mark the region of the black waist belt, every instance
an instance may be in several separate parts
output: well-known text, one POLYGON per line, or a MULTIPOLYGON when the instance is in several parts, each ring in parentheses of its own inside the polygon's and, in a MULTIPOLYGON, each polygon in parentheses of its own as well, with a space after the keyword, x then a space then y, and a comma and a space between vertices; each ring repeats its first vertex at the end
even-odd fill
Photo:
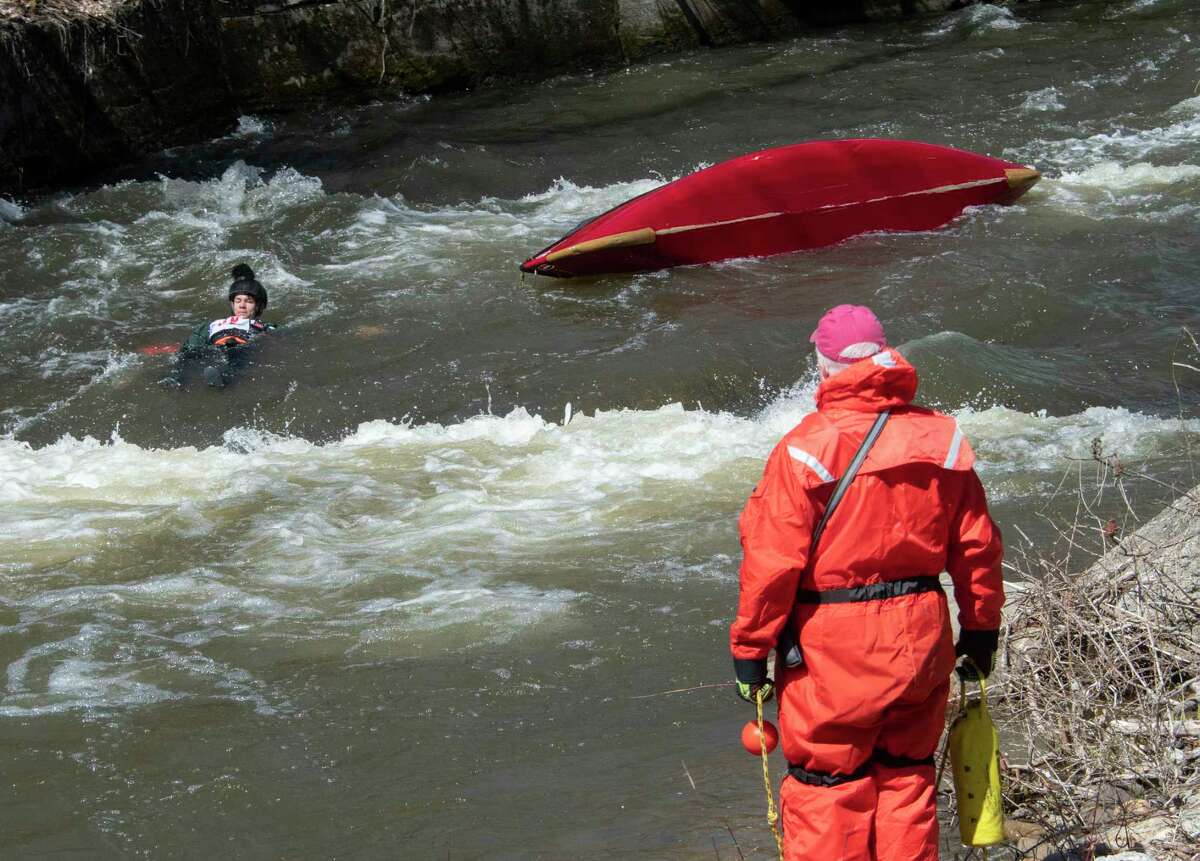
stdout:
POLYGON ((798 590, 796 603, 809 604, 835 604, 881 600, 908 595, 941 590, 939 578, 935 576, 922 576, 909 579, 886 581, 850 588, 818 591, 810 590, 798 590))
POLYGON ((822 787, 832 787, 861 779, 867 775, 873 762, 894 768, 925 766, 933 767, 935 761, 933 755, 921 759, 917 759, 891 754, 882 750, 876 749, 869 760, 858 769, 848 774, 836 775, 831 773, 811 771, 794 764, 789 764, 788 773, 792 778, 808 785, 822 787))

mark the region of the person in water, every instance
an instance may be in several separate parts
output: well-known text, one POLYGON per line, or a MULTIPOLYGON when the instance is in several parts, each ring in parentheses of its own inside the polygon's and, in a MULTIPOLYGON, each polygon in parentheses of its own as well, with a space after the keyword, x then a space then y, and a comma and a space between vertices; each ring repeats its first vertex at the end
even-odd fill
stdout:
POLYGON ((175 381, 179 383, 179 376, 187 364, 195 361, 206 362, 203 373, 206 382, 214 386, 223 386, 229 383, 237 369, 244 365, 246 357, 245 348, 257 338, 277 327, 260 319, 268 304, 268 293, 249 266, 243 263, 235 266, 232 271, 233 281, 229 287, 228 296, 231 312, 230 316, 199 325, 183 343, 180 348, 175 381))
POLYGON ((867 307, 841 305, 824 314, 813 335, 821 377, 816 406, 775 448, 738 521, 743 552, 737 613, 729 631, 738 695, 752 703, 776 693, 782 746, 790 768, 780 789, 786 860, 938 861, 934 752, 942 731, 951 674, 958 656, 967 656, 959 675, 991 672, 1004 600, 1001 534, 989 515, 984 489, 974 470, 974 455, 954 418, 912 404, 918 382, 915 369, 887 344, 879 319, 867 307), (845 488, 814 550, 814 535, 838 483, 862 449, 867 454, 845 488), (961 631, 957 645, 952 640, 947 598, 938 579, 945 570, 953 582, 961 631), (776 647, 775 681, 767 676, 767 656, 776 647))

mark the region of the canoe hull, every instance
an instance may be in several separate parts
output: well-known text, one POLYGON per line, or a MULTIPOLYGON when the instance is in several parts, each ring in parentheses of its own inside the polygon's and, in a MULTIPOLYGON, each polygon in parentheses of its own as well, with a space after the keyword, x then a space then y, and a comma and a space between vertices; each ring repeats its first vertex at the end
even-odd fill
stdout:
POLYGON ((1011 203, 1038 180, 1037 172, 1022 165, 958 149, 908 141, 861 139, 803 143, 749 154, 692 174, 624 203, 587 223, 521 264, 522 271, 558 277, 644 271, 744 257, 756 257, 829 246, 859 234, 880 231, 927 231, 945 225, 969 206, 1011 203))

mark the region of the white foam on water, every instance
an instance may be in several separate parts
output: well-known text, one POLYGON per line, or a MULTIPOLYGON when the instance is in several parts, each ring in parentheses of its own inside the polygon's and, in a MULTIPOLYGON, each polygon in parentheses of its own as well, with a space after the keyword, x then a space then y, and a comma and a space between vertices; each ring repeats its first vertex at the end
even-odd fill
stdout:
POLYGON ((1169 114, 1179 114, 1193 116, 1200 116, 1200 95, 1182 101, 1171 107, 1168 111, 1169 114))
POLYGON ((1064 172, 1055 181, 1058 185, 1098 189, 1116 192, 1123 192, 1158 188, 1193 181, 1200 177, 1200 166, 1191 164, 1169 165, 1155 165, 1145 162, 1124 165, 1113 161, 1104 161, 1078 172, 1064 172))
POLYGON ((631 198, 651 191, 671 180, 663 178, 657 179, 650 178, 616 183, 598 188, 578 185, 564 178, 559 178, 546 191, 527 195, 521 199, 521 203, 532 205, 534 217, 547 226, 573 226, 580 220, 603 212, 631 198))
MULTIPOLYGON (((500 643, 553 624, 589 595, 589 578, 576 573, 579 557, 647 555, 627 576, 668 581, 729 577, 735 561, 717 546, 699 559, 672 558, 672 536, 714 517, 730 524, 778 438, 813 409, 811 376, 750 417, 667 404, 657 409, 575 412, 566 426, 521 409, 445 425, 367 421, 340 441, 323 444, 247 430, 230 431, 223 446, 148 450, 121 440, 65 439, 39 449, 10 440, 0 441, 0 517, 9 525, 0 543, 10 581, 6 609, 20 613, 19 632, 61 631, 10 663, 0 715, 33 715, 71 708, 135 707, 173 697, 216 696, 245 701, 266 715, 288 710, 285 701, 243 669, 215 662, 201 650, 219 636, 291 644, 327 653, 407 656, 500 643), (142 534, 154 542, 225 548, 201 568, 193 561, 173 571, 169 549, 157 550, 168 568, 124 582, 98 582, 94 555, 137 546, 142 534)), ((1030 480, 1052 487, 1075 458, 1087 460, 1096 437, 1127 464, 1174 454, 1183 434, 1200 434, 1200 424, 1098 406, 1070 416, 1031 415, 996 406, 955 412, 977 454, 980 472, 994 501, 1029 493, 1030 480)))
POLYGON ((227 447, 159 449, 146 449, 127 443, 116 433, 110 441, 100 441, 88 436, 80 441, 68 436, 49 446, 34 450, 28 443, 8 439, 0 440, 0 503, 15 501, 67 502, 71 500, 138 505, 174 505, 199 499, 214 499, 254 490, 254 474, 271 481, 271 464, 313 448, 309 442, 293 439, 279 440, 268 456, 248 455, 227 447))
POLYGON ((1155 165, 1147 162, 1124 164, 1113 161, 1103 161, 1078 171, 1066 171, 1056 178, 1045 182, 1043 192, 1053 205, 1083 217, 1101 219, 1116 217, 1130 217, 1145 221, 1158 221, 1193 218, 1200 206, 1180 197, 1181 186, 1200 187, 1200 164, 1155 165))
MULTIPOLYGON (((449 426, 368 422, 341 441, 325 445, 264 434, 239 433, 237 446, 149 451, 116 438, 109 441, 63 439, 39 450, 10 440, 0 442, 0 506, 12 528, 0 540, 0 551, 14 572, 48 565, 82 573, 113 536, 167 528, 181 539, 209 535, 237 558, 207 580, 186 572, 129 585, 74 585, 45 592, 28 605, 48 614, 107 603, 179 607, 271 620, 322 619, 330 610, 308 605, 313 590, 338 590, 357 583, 377 583, 397 571, 442 589, 477 575, 488 590, 487 578, 576 545, 605 548, 648 522, 673 523, 713 514, 700 501, 735 511, 774 443, 811 409, 811 385, 799 385, 753 418, 685 409, 677 403, 655 410, 614 410, 576 416, 565 428, 519 408, 504 416, 481 416, 449 426), (182 504, 192 512, 163 524, 164 513, 182 504), (223 511, 245 511, 231 535, 223 511), (252 577, 257 587, 249 591, 237 577, 252 577)), ((1097 435, 1125 459, 1164 457, 1183 434, 1200 433, 1200 421, 1183 422, 1103 407, 1064 417, 1031 415, 998 407, 959 410, 958 418, 978 453, 981 475, 1037 474, 1053 478, 1075 458, 1086 458, 1097 435)), ((1008 484, 993 490, 999 500, 1021 491, 1008 484)))
POLYGON ((1019 110, 1024 113, 1030 113, 1060 111, 1065 110, 1065 105, 1062 100, 1062 93, 1055 87, 1049 87, 1044 89, 1028 93, 1019 110))
POLYGON ((132 679, 132 674, 113 675, 104 676, 104 665, 99 662, 69 659, 56 666, 49 679, 47 688, 50 695, 61 694, 73 696, 86 702, 96 703, 116 701, 123 703, 134 702, 141 704, 158 702, 171 696, 152 685, 140 683, 132 679))
POLYGON ((19 204, 6 198, 0 197, 0 226, 10 224, 19 221, 25 213, 24 208, 19 204))
POLYGON ((1102 162, 1134 163, 1147 160, 1156 155, 1177 150, 1182 153, 1195 151, 1195 142, 1200 136, 1200 112, 1190 114, 1184 111, 1171 111, 1170 116, 1186 116, 1176 122, 1144 129, 1119 128, 1087 137, 1037 141, 1013 151, 1017 155, 1042 169, 1052 166, 1065 171, 1079 171, 1102 162))
POLYGON ((983 4, 978 7, 971 7, 970 11, 974 19, 974 23, 988 29, 997 30, 1014 30, 1022 27, 1023 23, 1017 19, 1010 7, 987 4, 983 4))
POLYGON ((1190 219, 1193 223, 1200 214, 1200 203, 1181 203, 1176 205, 1140 213, 1135 216, 1140 220, 1156 224, 1169 224, 1190 219))
POLYGON ((225 616, 236 614, 242 621, 285 618, 306 619, 314 614, 302 608, 292 608, 268 596, 249 591, 233 580, 202 569, 177 575, 173 574, 127 583, 75 586, 63 589, 41 591, 24 602, 25 607, 42 611, 43 615, 57 615, 81 608, 117 611, 138 606, 152 607, 166 605, 207 613, 215 612, 225 616))
POLYGON ((1200 433, 1200 420, 1185 420, 1150 416, 1119 407, 1091 407, 1081 413, 1058 417, 1041 414, 1033 415, 995 406, 981 410, 965 408, 956 412, 956 417, 979 457, 979 470, 986 484, 989 475, 1020 472, 1040 472, 1053 477, 1071 468, 1074 462, 1091 460, 1093 440, 1100 439, 1104 453, 1116 453, 1128 463, 1149 458, 1174 456, 1182 451, 1181 435, 1200 433))
POLYGON ((26 297, 20 297, 7 302, 0 302, 0 320, 10 317, 31 317, 39 313, 43 313, 45 309, 42 303, 26 297))
MULTIPOLYGON (((334 498, 368 506, 375 499, 383 506, 356 519, 367 533, 382 527, 400 536, 420 525, 453 532, 481 530, 518 545, 556 530, 564 539, 574 530, 589 530, 609 516, 623 521, 626 506, 651 499, 667 506, 695 495, 702 488, 744 483, 746 475, 730 478, 730 470, 753 473, 777 439, 812 409, 812 382, 804 382, 785 393, 754 418, 669 404, 654 410, 613 410, 575 415, 567 427, 518 408, 503 416, 481 415, 450 425, 367 421, 342 440, 324 445, 245 429, 228 432, 225 445, 206 448, 145 449, 114 436, 108 441, 67 437, 37 450, 24 442, 0 439, 0 505, 41 505, 41 522, 51 517, 47 505, 61 506, 64 517, 78 515, 80 506, 98 515, 132 506, 147 511, 184 504, 212 506, 273 491, 286 500, 294 488, 293 509, 271 515, 274 525, 290 531, 261 539, 299 546, 344 529, 305 504, 300 490, 313 499, 334 498), (408 520, 388 520, 400 508, 408 520)), ((1099 407, 1068 417, 1033 416, 995 406, 982 412, 965 407, 957 414, 978 441, 983 469, 1040 470, 1052 467, 1050 459, 1077 456, 1090 438, 1116 433, 1130 456, 1154 456, 1162 439, 1200 429, 1200 424, 1099 407), (1014 429, 1023 434, 1037 429, 1038 446, 1010 445, 1014 429)))
POLYGON ((330 245, 329 262, 321 268, 336 272, 349 271, 378 278, 394 273, 439 278, 451 276, 478 259, 481 267, 492 270, 498 252, 509 258, 513 248, 528 248, 530 253, 555 240, 582 221, 663 184, 663 180, 646 179, 595 188, 558 179, 544 192, 528 195, 515 201, 486 197, 472 203, 435 207, 413 207, 402 196, 365 199, 350 224, 330 229, 324 238, 330 245))
POLYGON ((268 136, 273 130, 272 124, 265 119, 251 115, 240 115, 238 119, 238 127, 226 137, 230 139, 243 139, 268 136))
MULTIPOLYGON (((118 292, 117 277, 121 271, 140 262, 137 255, 128 245, 128 231, 125 226, 98 218, 87 222, 38 228, 46 236, 38 242, 60 244, 63 249, 70 249, 67 257, 54 261, 54 280, 27 290, 25 298, 33 300, 31 304, 19 303, 5 310, 6 327, 11 327, 7 335, 10 344, 20 344, 26 353, 47 343, 46 332, 61 320, 71 320, 88 325, 111 317, 113 296, 118 292)), ((38 262, 32 269, 45 270, 48 264, 38 262)))
POLYGON ((1159 5, 1160 0, 1131 0, 1131 2, 1120 4, 1104 10, 1102 17, 1106 20, 1123 20, 1132 15, 1154 9, 1159 5))
POLYGON ((1005 152, 1007 156, 1039 167, 1047 175, 1038 190, 1051 204, 1090 219, 1127 218, 1159 222, 1193 217, 1200 207, 1192 191, 1181 197, 1178 187, 1196 184, 1198 166, 1192 163, 1195 153, 1195 141, 1200 138, 1200 97, 1177 103, 1163 113, 1165 124, 1143 129, 1119 128, 1084 137, 1037 141, 1005 152))
POLYGON ((39 370, 41 377, 47 379, 65 375, 85 373, 92 374, 115 370, 123 364, 122 359, 125 357, 114 355, 110 350, 97 350, 70 352, 54 347, 48 347, 42 353, 39 370))
POLYGON ((527 632, 560 619, 583 595, 572 590, 562 589, 545 590, 519 584, 485 585, 485 578, 470 576, 452 581, 447 579, 429 585, 414 597, 404 599, 388 598, 376 599, 359 607, 356 616, 341 623, 357 632, 356 641, 346 652, 358 656, 441 652, 450 649, 489 647, 509 642, 527 632))
POLYGON ((1017 30, 1024 24, 1017 19, 1012 10, 1004 6, 985 3, 977 4, 947 15, 942 25, 926 34, 937 37, 964 32, 974 36, 1003 31, 1017 30))
MULTIPOLYGON (((115 617, 106 613, 104 622, 83 623, 74 634, 33 645, 7 666, 4 690, 0 692, 0 717, 33 717, 76 710, 132 708, 199 696, 223 698, 251 704, 258 713, 271 716, 290 709, 290 704, 246 671, 196 652, 195 647, 208 641, 215 632, 197 637, 183 636, 173 638, 157 634, 149 624, 136 621, 126 626, 112 624, 115 617)), ((33 625, 37 632, 57 625, 52 616, 33 625)))
POLYGON ((185 227, 222 232, 234 227, 273 216, 301 204, 319 201, 324 195, 321 181, 288 167, 281 168, 267 178, 263 169, 238 161, 226 169, 218 180, 194 181, 160 177, 158 206, 137 219, 137 223, 170 221, 185 227))
POLYGON ((179 696, 135 677, 137 671, 123 667, 122 663, 95 658, 92 653, 103 649, 109 631, 100 624, 84 624, 75 635, 59 641, 49 641, 33 647, 7 666, 5 690, 0 695, 0 717, 32 717, 83 708, 103 707, 108 708, 140 706, 179 698, 179 696), (36 683, 29 677, 36 672, 39 678, 36 683))
POLYGON ((372 628, 386 622, 398 623, 405 631, 423 631, 487 621, 507 639, 516 631, 545 617, 556 615, 567 609, 580 595, 570 590, 541 590, 524 585, 492 586, 483 585, 482 578, 466 578, 467 582, 430 584, 414 597, 404 599, 392 598, 375 599, 360 606, 356 612, 361 616, 370 616, 372 628))

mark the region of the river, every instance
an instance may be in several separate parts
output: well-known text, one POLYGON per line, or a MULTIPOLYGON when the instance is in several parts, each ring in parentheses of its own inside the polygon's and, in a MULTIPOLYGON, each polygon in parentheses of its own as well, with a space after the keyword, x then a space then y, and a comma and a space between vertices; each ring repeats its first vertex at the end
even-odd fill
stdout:
MULTIPOLYGON (((1097 439, 1131 468, 1134 508, 1145 514, 1193 469, 1184 456, 1200 431, 1195 378, 1171 362, 1197 362, 1183 329, 1200 332, 1200 25, 1192 0, 979 5, 937 18, 825 30, 791 41, 690 53, 613 71, 288 116, 247 116, 229 137, 164 153, 82 187, 30 201, 0 201, 0 388, 0 740, 4 755, 2 855, 14 858, 772 858, 759 766, 737 744, 750 710, 734 698, 726 639, 738 589, 736 517, 774 442, 811 409, 816 380, 807 336, 823 310, 840 302, 871 304, 922 377, 921 401, 953 413, 973 443, 995 516, 1015 549, 1025 534, 1048 553, 1097 439), (897 137, 957 146, 1039 167, 1045 178, 1015 206, 977 208, 937 232, 864 236, 827 250, 581 282, 518 277, 517 264, 586 218, 673 178, 753 149, 834 137, 897 137), (230 267, 244 260, 271 292, 266 319, 283 324, 232 387, 164 386, 172 357, 142 353, 224 313, 230 267)), ((1096 516, 1126 518, 1108 495, 1096 516)))

